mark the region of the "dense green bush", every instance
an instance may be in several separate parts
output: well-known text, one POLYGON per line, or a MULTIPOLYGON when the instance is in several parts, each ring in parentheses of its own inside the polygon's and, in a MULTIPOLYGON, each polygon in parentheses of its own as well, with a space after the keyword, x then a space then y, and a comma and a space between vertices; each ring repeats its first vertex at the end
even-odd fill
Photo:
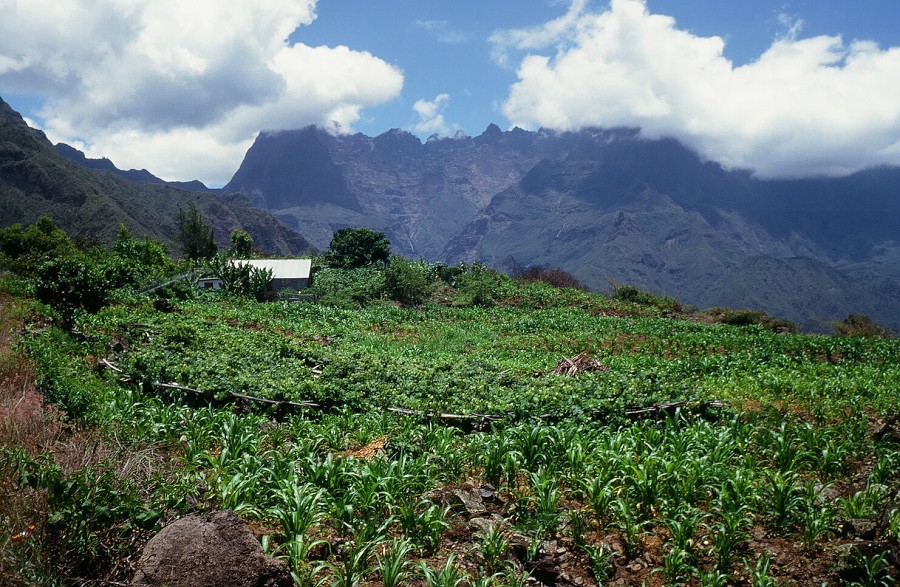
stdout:
POLYGON ((35 278, 34 294, 37 299, 54 310, 66 325, 70 323, 77 312, 81 311, 91 313, 98 311, 109 301, 114 284, 107 271, 108 267, 84 255, 78 255, 59 258, 46 262, 38 268, 35 278))
POLYGON ((76 248, 66 233, 55 225, 49 217, 43 217, 26 228, 19 224, 14 224, 0 231, 0 263, 18 273, 28 275, 37 270, 42 264, 51 259, 75 254, 76 248))
POLYGON ((390 243, 385 234, 380 232, 375 232, 368 228, 344 228, 335 232, 325 255, 325 261, 328 266, 334 268, 352 269, 369 266, 379 266, 384 267, 390 257, 390 243))
POLYGON ((38 386, 47 402, 55 405, 70 417, 93 421, 100 417, 98 409, 99 404, 112 388, 105 380, 98 378, 92 373, 90 364, 82 358, 87 353, 83 344, 78 343, 62 329, 53 327, 27 338, 25 349, 36 364, 38 386))
POLYGON ((248 263, 242 263, 223 255, 216 255, 209 260, 208 269, 221 281, 223 289, 260 301, 264 300, 267 288, 272 279, 273 274, 271 269, 264 269, 252 266, 248 263))
POLYGON ((785 333, 797 333, 800 331, 799 326, 794 323, 787 320, 776 318, 761 310, 736 310, 728 308, 712 308, 704 312, 719 323, 735 326, 747 326, 760 325, 774 332, 785 333))
POLYGON ((312 282, 309 292, 315 295, 320 304, 350 309, 362 307, 372 300, 380 298, 384 290, 384 271, 371 267, 361 267, 353 269, 343 269, 326 267, 317 269, 313 275, 312 282))
POLYGON ((500 296, 500 284, 504 276, 498 272, 475 262, 468 272, 461 274, 458 278, 456 288, 459 293, 457 300, 460 305, 467 306, 477 306, 488 307, 493 305, 500 296))
POLYGON ((641 305, 654 307, 666 313, 676 313, 682 311, 682 306, 677 300, 645 291, 631 285, 621 285, 614 288, 613 297, 616 299, 641 305))
POLYGON ((426 300, 432 291, 432 266, 425 262, 411 262, 395 254, 391 259, 390 266, 385 270, 384 279, 384 290, 388 297, 403 304, 419 304, 426 300))

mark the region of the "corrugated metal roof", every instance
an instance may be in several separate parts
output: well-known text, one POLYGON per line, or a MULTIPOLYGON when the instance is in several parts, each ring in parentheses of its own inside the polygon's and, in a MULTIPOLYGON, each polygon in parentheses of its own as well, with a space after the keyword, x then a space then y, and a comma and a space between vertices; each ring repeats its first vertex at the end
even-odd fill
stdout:
POLYGON ((234 260, 233 263, 238 264, 249 264, 254 267, 272 270, 273 275, 273 279, 302 279, 310 277, 311 267, 311 259, 253 259, 251 260, 234 260))

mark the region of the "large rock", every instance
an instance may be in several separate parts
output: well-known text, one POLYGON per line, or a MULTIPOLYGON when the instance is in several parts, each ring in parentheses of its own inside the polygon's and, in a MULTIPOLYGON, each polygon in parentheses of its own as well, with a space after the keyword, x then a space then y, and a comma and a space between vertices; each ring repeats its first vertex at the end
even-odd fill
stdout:
POLYGON ((264 554, 261 546, 245 523, 232 511, 219 511, 208 514, 187 516, 167 526, 147 543, 138 562, 132 585, 180 587, 216 587, 224 585, 235 587, 292 587, 293 583, 287 563, 264 554))

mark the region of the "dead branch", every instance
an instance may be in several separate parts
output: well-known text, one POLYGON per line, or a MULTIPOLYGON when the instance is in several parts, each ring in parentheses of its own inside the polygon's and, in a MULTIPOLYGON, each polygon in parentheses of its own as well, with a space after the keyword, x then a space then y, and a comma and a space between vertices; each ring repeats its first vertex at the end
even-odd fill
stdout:
POLYGON ((595 359, 587 352, 583 352, 571 358, 563 358, 557 365, 552 372, 555 375, 574 376, 584 372, 595 371, 607 371, 608 367, 595 359))

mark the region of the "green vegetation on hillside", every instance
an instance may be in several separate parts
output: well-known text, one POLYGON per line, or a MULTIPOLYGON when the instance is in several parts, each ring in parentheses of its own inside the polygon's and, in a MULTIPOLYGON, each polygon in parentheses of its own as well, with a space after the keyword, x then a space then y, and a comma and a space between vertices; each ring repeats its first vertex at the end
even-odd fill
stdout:
MULTIPOLYGON (((530 575, 533 584, 594 585, 616 582, 656 585, 886 584, 897 571, 892 553, 900 541, 900 433, 894 416, 900 388, 900 341, 883 337, 787 335, 746 316, 722 325, 687 319, 675 302, 622 288, 612 297, 510 277, 479 266, 447 267, 393 258, 387 269, 319 267, 314 279, 319 301, 260 303, 227 291, 161 290, 145 296, 125 284, 99 308, 80 307, 64 318, 26 296, 3 295, 2 331, 23 333, 0 351, 0 528, 0 574, 12 585, 129 582, 136 554, 153 532, 183 515, 222 508, 233 510, 258 529, 266 552, 288 561, 298 585, 522 585, 530 575)), ((155 259, 149 246, 122 233, 120 246, 104 258, 155 259)), ((8 276, 7 289, 29 291, 8 276)))

